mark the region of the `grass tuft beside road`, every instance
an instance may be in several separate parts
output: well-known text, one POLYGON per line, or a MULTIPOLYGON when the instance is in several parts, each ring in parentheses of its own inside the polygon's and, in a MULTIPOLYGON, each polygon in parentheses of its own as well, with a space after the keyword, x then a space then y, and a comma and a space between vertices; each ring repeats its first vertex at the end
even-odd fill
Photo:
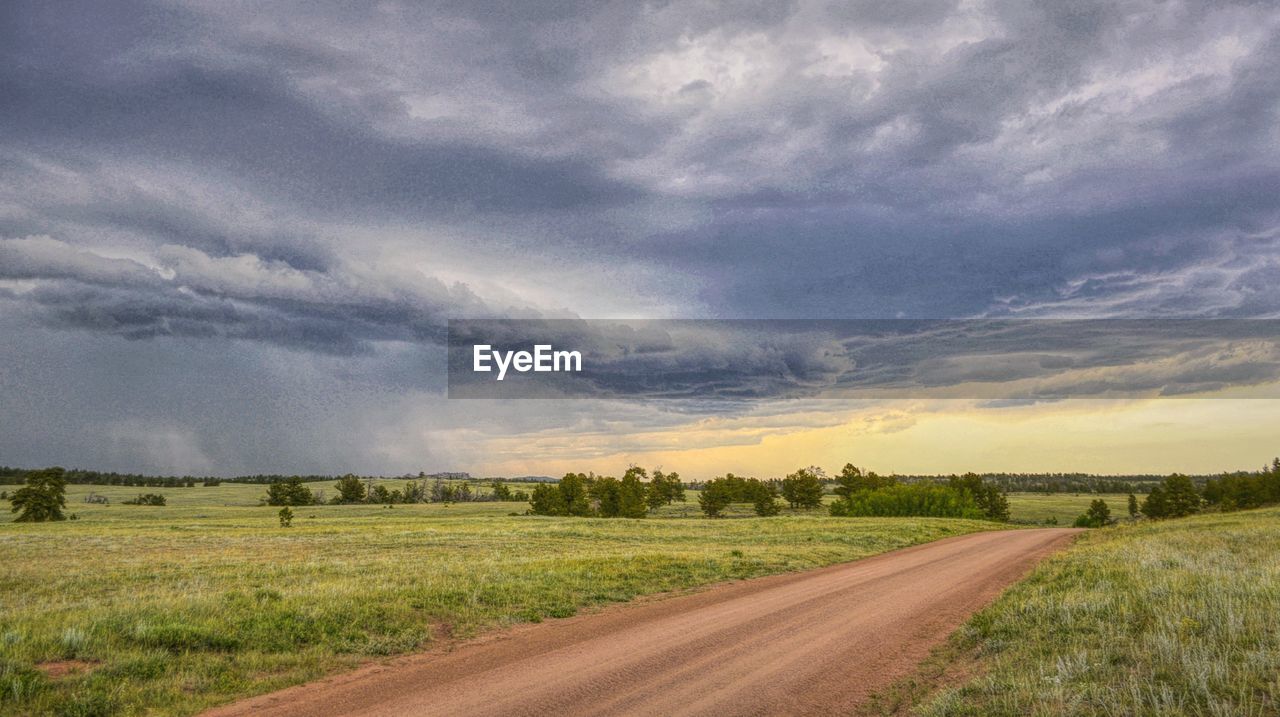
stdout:
POLYGON ((982 668, 980 676, 938 694, 918 712, 929 717, 1008 715, 1280 715, 1280 508, 1114 527, 1085 534, 1070 550, 1047 560, 1026 580, 1009 589, 995 604, 976 615, 957 641, 978 651, 982 668))

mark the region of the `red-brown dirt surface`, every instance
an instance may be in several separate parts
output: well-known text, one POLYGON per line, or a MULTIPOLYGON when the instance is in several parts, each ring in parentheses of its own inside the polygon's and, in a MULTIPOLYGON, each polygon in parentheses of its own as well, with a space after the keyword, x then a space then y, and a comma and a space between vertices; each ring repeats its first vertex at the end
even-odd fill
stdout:
POLYGON ((733 583, 691 594, 615 607, 598 613, 517 628, 491 636, 242 701, 206 713, 210 717, 465 715, 471 717, 506 715, 786 715, 842 714, 857 706, 869 693, 909 674, 934 646, 1045 556, 1065 546, 1079 530, 1039 529, 968 534, 827 568, 733 583))

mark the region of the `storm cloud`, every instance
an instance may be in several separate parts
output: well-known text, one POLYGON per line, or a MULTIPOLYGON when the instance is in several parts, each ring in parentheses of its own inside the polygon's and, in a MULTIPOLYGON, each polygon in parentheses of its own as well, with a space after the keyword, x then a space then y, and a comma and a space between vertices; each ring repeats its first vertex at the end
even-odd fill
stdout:
MULTIPOLYGON (((450 318, 700 318, 713 319, 1277 317, 1280 302, 1280 8, 1257 2, 990 2, 602 3, 211 3, 122 1, 76 3, 8 2, 0 10, 0 309, 10 360, 1 383, 5 405, 44 405, 30 415, 0 412, 0 451, 11 464, 101 460, 115 467, 178 470, 186 463, 286 471, 315 465, 305 450, 342 432, 326 419, 263 422, 287 449, 274 454, 239 449, 225 390, 175 379, 196 353, 206 374, 231 382, 301 364, 314 367, 314 381, 281 383, 296 395, 257 408, 269 417, 344 401, 373 425, 381 448, 349 448, 363 470, 408 470, 457 449, 456 440, 506 408, 445 407, 443 337, 450 318), (53 385, 82 385, 84 365, 59 358, 66 351, 95 354, 106 377, 140 364, 174 366, 129 399, 86 390, 73 408, 54 400, 53 385), (173 417, 165 441, 129 441, 176 390, 200 395, 206 419, 173 417), (387 404, 402 400, 449 418, 397 425, 387 404)), ((662 422, 695 421, 704 408, 661 408, 662 422)), ((568 430, 581 418, 558 406, 546 424, 568 430)), ((958 380, 982 368, 950 364, 935 371, 958 380)), ((1194 376, 1170 367, 1161 378, 1194 388, 1194 376)), ((818 382, 841 369, 811 365, 818 382)), ((537 425, 535 408, 517 420, 537 425)))

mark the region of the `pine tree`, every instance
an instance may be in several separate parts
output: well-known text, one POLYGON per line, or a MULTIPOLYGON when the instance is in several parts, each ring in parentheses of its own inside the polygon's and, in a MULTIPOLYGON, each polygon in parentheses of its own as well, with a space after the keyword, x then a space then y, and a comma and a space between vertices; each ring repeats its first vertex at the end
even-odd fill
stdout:
POLYGON ((14 492, 11 497, 12 511, 19 514, 15 522, 40 522, 66 520, 62 511, 65 507, 65 470, 60 467, 52 467, 47 469, 32 471, 27 474, 25 485, 14 492))
POLYGON ((641 481, 638 475, 629 470, 620 481, 618 486, 619 500, 618 516, 626 518, 643 518, 646 514, 648 509, 645 486, 641 481))
POLYGON ((821 505, 823 494, 821 479, 815 470, 806 467, 788 475, 782 482, 782 494, 792 508, 815 508, 821 505))
POLYGON ((723 478, 717 478, 705 484, 698 498, 700 508, 707 517, 719 517, 724 508, 729 507, 733 497, 731 488, 723 478))

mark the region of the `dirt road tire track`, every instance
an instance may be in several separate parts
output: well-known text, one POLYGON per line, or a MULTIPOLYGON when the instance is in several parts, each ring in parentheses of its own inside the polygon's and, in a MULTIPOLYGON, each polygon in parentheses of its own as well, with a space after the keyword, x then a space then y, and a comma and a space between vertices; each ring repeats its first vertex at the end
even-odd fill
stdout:
POLYGON ((1067 528, 986 532, 955 537, 821 569, 738 582, 687 595, 620 606, 589 615, 516 628, 488 637, 238 702, 206 713, 206 717, 399 717, 403 715, 720 715, 787 715, 844 714, 873 692, 910 673, 935 645, 1048 554, 1064 547, 1078 531, 1067 528))

